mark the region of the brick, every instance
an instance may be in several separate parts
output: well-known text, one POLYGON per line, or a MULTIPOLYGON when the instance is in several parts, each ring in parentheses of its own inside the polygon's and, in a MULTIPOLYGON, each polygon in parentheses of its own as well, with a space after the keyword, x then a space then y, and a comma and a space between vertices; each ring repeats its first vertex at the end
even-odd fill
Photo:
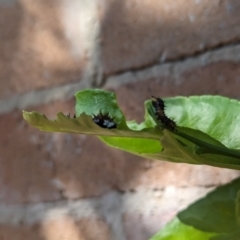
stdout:
POLYGON ((81 57, 72 54, 70 45, 65 35, 65 30, 63 25, 60 7, 61 3, 55 0, 47 1, 40 1, 22 0, 11 5, 0 5, 0 25, 1 29, 0 40, 0 82, 1 86, 0 93, 0 98, 5 98, 17 93, 22 93, 33 90, 56 86, 71 81, 80 81, 86 62, 83 56, 81 57))
POLYGON ((223 61, 219 60, 219 62, 212 63, 205 65, 199 65, 198 67, 192 68, 182 72, 176 72, 174 75, 170 74, 167 76, 151 77, 147 79, 143 78, 145 80, 132 83, 126 83, 116 90, 118 101, 124 112, 126 112, 127 118, 129 120, 135 119, 139 122, 143 120, 144 112, 143 104, 145 100, 150 99, 152 95, 162 97, 186 96, 197 95, 204 95, 209 94, 216 95, 220 95, 232 98, 239 98, 238 88, 240 87, 239 78, 239 70, 240 64, 239 62, 223 61))
POLYGON ((53 200, 61 199, 61 194, 51 182, 54 176, 54 166, 48 153, 43 149, 47 147, 42 145, 42 143, 48 137, 48 133, 41 133, 27 125, 21 117, 21 112, 17 112, 1 116, 0 121, 0 129, 1 134, 0 143, 0 163, 1 167, 0 186, 1 186, 0 197, 1 202, 9 203, 27 202, 31 201, 35 202, 53 200))
MULTIPOLYGON (((167 206, 160 206, 166 210, 162 212, 159 212, 159 209, 155 209, 155 215, 153 209, 151 209, 151 213, 149 215, 145 215, 141 213, 137 212, 133 213, 128 213, 124 214, 123 221, 123 223, 125 227, 126 236, 127 240, 144 240, 149 239, 159 231, 167 222, 166 220, 170 221, 174 216, 176 214, 175 210, 167 209, 167 206), (171 217, 170 219, 168 216, 169 214, 171 217)), ((150 202, 153 199, 149 199, 150 202)))
POLYGON ((39 227, 38 225, 26 226, 12 226, 7 224, 3 224, 1 225, 0 226, 0 239, 3 240, 9 240, 7 239, 16 240, 26 240, 24 239, 33 240, 45 240, 45 238, 39 235, 39 227))
MULTIPOLYGON (((55 179, 55 164, 53 160, 54 153, 51 153, 52 142, 48 141, 49 137, 51 139, 57 138, 58 134, 45 133, 33 128, 25 122, 20 111, 16 111, 11 113, 0 116, 0 130, 1 134, 0 141, 0 164, 1 168, 0 181, 0 201, 9 204, 18 203, 35 202, 59 200, 63 197, 60 192, 61 190, 55 179)), ((60 103, 53 105, 49 102, 49 109, 46 109, 45 113, 51 112, 52 114, 59 110, 63 110, 69 111, 71 103, 60 103)))
POLYGON ((115 0, 108 0, 105 5, 101 5, 102 47, 102 57, 104 72, 108 75, 118 72, 122 72, 127 69, 139 69, 143 67, 162 62, 183 58, 187 56, 196 54, 218 46, 234 42, 238 42, 240 35, 239 24, 239 16, 240 2, 236 0, 213 1, 203 0, 198 1, 190 0, 180 0, 168 2, 161 0, 142 1, 132 0, 119 1, 115 0))
POLYGON ((79 239, 88 240, 93 240, 97 239, 102 240, 110 240, 112 239, 111 234, 111 230, 110 230, 108 225, 101 219, 85 219, 77 221, 77 225, 79 228, 80 236, 83 237, 79 239))
POLYGON ((103 240, 111 240, 110 233, 108 227, 104 221, 100 219, 89 219, 75 220, 68 216, 60 216, 54 219, 47 220, 42 223, 38 223, 30 225, 23 224, 14 226, 5 224, 0 226, 0 240, 27 240, 45 240, 49 239, 54 240, 92 240, 96 239, 103 240))
POLYGON ((183 73, 179 78, 178 82, 183 82, 180 84, 184 89, 185 94, 188 89, 192 89, 191 90, 190 94, 194 95, 199 94, 208 94, 221 95, 233 98, 239 99, 239 93, 237 89, 240 87, 239 79, 240 69, 239 71, 240 62, 223 61, 219 60, 221 61, 214 63, 208 65, 193 69, 183 73))
POLYGON ((124 231, 128 240, 143 240, 148 239, 155 234, 166 224, 175 217, 180 210, 185 208, 191 203, 205 195, 213 188, 199 187, 194 187, 182 188, 174 186, 169 186, 164 189, 157 191, 140 191, 132 195, 128 194, 124 196, 124 204, 123 221, 124 231))
POLYGON ((93 137, 88 137, 83 140, 82 141, 80 136, 80 143, 81 153, 76 153, 68 147, 64 149, 65 159, 61 157, 63 153, 59 151, 59 157, 56 158, 63 160, 58 162, 58 169, 57 174, 59 181, 64 185, 63 195, 68 198, 79 198, 100 195, 112 189, 123 191, 132 190, 132 182, 134 182, 135 177, 142 172, 146 160, 140 158, 121 151, 120 150, 112 149, 106 146, 97 139, 93 137))
POLYGON ((76 221, 74 221, 70 216, 67 216, 63 217, 59 217, 58 219, 48 220, 43 223, 42 228, 42 235, 46 238, 44 239, 59 240, 93 240, 97 239, 102 240, 109 240, 111 239, 110 232, 107 225, 106 224, 103 220, 99 219, 84 219, 76 221))

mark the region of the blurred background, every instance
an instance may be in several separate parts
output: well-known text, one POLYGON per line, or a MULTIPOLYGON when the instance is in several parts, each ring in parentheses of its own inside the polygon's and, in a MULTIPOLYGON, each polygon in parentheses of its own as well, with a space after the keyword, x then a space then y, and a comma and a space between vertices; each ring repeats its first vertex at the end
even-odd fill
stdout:
POLYGON ((0 239, 11 240, 145 240, 154 234, 179 211, 217 186, 228 182, 239 175, 238 171, 217 168, 206 166, 195 166, 143 159, 115 149, 110 149, 94 137, 66 134, 41 132, 31 127, 23 120, 21 110, 38 111, 53 119, 58 112, 74 114, 74 93, 85 88, 100 88, 116 92, 119 104, 129 120, 136 119, 140 123, 143 119, 144 111, 143 102, 152 95, 162 97, 213 94, 240 99, 240 1, 236 0, 110 0, 0 0, 0 239))

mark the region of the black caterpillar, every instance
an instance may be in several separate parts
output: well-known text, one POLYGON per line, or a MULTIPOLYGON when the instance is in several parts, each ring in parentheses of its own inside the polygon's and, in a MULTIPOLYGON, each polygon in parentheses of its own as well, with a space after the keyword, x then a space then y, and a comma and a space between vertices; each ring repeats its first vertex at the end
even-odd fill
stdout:
POLYGON ((94 115, 93 113, 93 121, 99 126, 103 128, 112 129, 116 128, 117 126, 117 125, 114 120, 114 118, 113 118, 108 114, 110 113, 106 113, 104 114, 100 112, 98 115, 94 115))
POLYGON ((152 104, 155 111, 155 115, 158 121, 160 121, 164 128, 168 129, 169 130, 174 131, 176 128, 176 123, 171 119, 167 117, 164 110, 165 110, 165 106, 164 102, 161 98, 157 98, 153 96, 152 97, 152 104))
MULTIPOLYGON (((71 113, 67 114, 67 117, 71 118, 69 117, 71 117, 70 114, 71 113)), ((76 118, 76 115, 74 113, 73 118, 76 118)))

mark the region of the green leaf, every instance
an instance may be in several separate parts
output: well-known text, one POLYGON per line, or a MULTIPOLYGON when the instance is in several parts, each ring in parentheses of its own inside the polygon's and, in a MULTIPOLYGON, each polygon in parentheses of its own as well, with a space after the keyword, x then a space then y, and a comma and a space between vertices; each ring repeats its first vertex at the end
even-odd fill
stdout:
POLYGON ((162 229, 154 236, 150 239, 148 240, 210 240, 211 237, 217 235, 214 233, 206 232, 198 230, 191 226, 188 226, 181 222, 178 218, 175 218, 171 221, 162 229))
MULTIPOLYGON (((231 108, 232 105, 240 111, 240 107, 239 102, 222 97, 216 96, 206 96, 202 97, 193 97, 187 98, 179 97, 172 99, 165 99, 167 115, 176 120, 175 116, 181 117, 176 121, 179 126, 176 132, 172 133, 165 129, 160 137, 160 141, 162 146, 162 151, 154 153, 145 152, 145 155, 142 151, 140 155, 153 159, 162 159, 174 162, 182 162, 196 164, 206 164, 214 166, 236 169, 240 169, 240 151, 235 149, 229 149, 212 134, 213 136, 207 134, 199 129, 192 129, 188 127, 200 128, 197 121, 202 121, 202 115, 203 109, 200 108, 198 113, 193 116, 195 121, 188 121, 190 113, 187 111, 192 111, 193 108, 198 110, 198 105, 206 107, 205 112, 209 109, 209 111, 212 110, 212 103, 215 104, 221 103, 222 108, 221 111, 226 111, 226 109, 231 108), (187 127, 180 126, 183 122, 187 127), (172 111, 167 111, 169 109, 172 111)), ((154 118, 151 101, 147 101, 145 105, 146 107, 145 119, 148 119, 148 126, 156 127, 157 123, 154 124, 154 118), (149 113, 152 113, 152 120, 149 122, 149 113)), ((104 138, 105 143, 111 146, 119 148, 124 150, 129 151, 128 146, 123 144, 124 140, 112 142, 110 138, 104 138)), ((205 122, 215 128, 216 123, 210 121, 213 117, 211 113, 208 121, 205 122)), ((223 135, 220 139, 230 138, 229 133, 226 133, 224 129, 221 129, 223 135)), ((135 154, 139 155, 139 153, 135 147, 135 154)), ((236 122, 235 127, 239 127, 236 122)), ((141 144, 146 146, 145 143, 141 144)), ((236 113, 232 112, 230 113, 234 114, 236 113)), ((207 120, 206 115, 205 118, 207 120)))
POLYGON ((235 202, 236 210, 235 208, 236 214, 237 222, 240 229, 240 189, 237 193, 237 196, 235 202))
POLYGON ((75 94, 76 100, 76 105, 75 109, 76 111, 76 115, 79 116, 83 113, 84 113, 90 116, 99 114, 100 112, 104 113, 108 113, 113 117, 116 122, 119 129, 128 129, 125 118, 122 112, 118 106, 116 101, 116 97, 115 93, 111 92, 108 92, 98 89, 93 90, 87 89, 86 90, 80 91, 75 94))
POLYGON ((239 240, 240 238, 240 231, 237 231, 232 233, 226 234, 221 234, 221 235, 210 238, 210 240, 239 240))
POLYGON ((58 113, 56 120, 49 120, 44 115, 34 112, 30 113, 23 111, 23 116, 27 122, 43 131, 65 132, 83 134, 97 135, 103 141, 110 146, 121 149, 146 158, 155 159, 194 164, 206 164, 214 166, 236 169, 240 169, 240 133, 239 135, 240 105, 238 101, 218 96, 187 97, 189 98, 180 97, 165 99, 166 107, 166 114, 175 120, 177 124, 176 130, 174 132, 164 129, 162 125, 156 119, 151 101, 146 101, 145 106, 145 121, 138 125, 135 121, 126 121, 123 113, 117 104, 116 97, 114 93, 97 89, 93 90, 87 89, 76 93, 76 112, 77 118, 72 119, 66 116, 62 113, 58 113), (101 113, 108 113, 114 120, 117 126, 117 129, 110 129, 102 128, 93 122, 92 117, 101 113))
POLYGON ((220 96, 193 96, 189 97, 180 97, 170 98, 166 99, 166 112, 168 116, 176 121, 178 126, 186 127, 198 130, 205 133, 213 138, 217 140, 227 147, 233 149, 240 149, 240 134, 239 136, 240 128, 240 103, 239 101, 220 96))
POLYGON ((238 224, 239 216, 240 178, 238 178, 230 183, 217 188, 203 198, 190 205, 187 209, 180 212, 175 219, 170 222, 156 235, 149 240, 171 240, 188 239, 231 240, 240 240, 240 228, 238 224))
POLYGON ((87 90, 89 89, 76 93, 76 114, 77 118, 71 118, 66 116, 62 113, 58 113, 56 120, 49 120, 45 115, 35 112, 29 112, 23 111, 23 116, 26 121, 31 125, 38 128, 42 131, 57 132, 63 132, 83 134, 103 136, 120 137, 144 138, 149 139, 154 139, 158 141, 161 131, 158 129, 141 129, 138 131, 133 130, 128 127, 124 116, 122 112, 116 103, 116 97, 114 93, 108 92, 101 90, 87 90), (95 124, 92 119, 94 114, 96 115, 100 113, 107 113, 114 118, 114 120, 117 124, 117 129, 112 129, 102 128, 95 124))
POLYGON ((162 149, 162 147, 159 140, 150 139, 134 138, 130 138, 112 137, 101 137, 99 138, 107 144, 107 145, 115 147, 117 146, 118 149, 121 149, 128 152, 142 156, 146 156, 148 154, 155 154, 159 153, 162 149))
POLYGON ((207 195, 207 196, 196 202, 183 211, 178 214, 178 217, 184 224, 192 226, 197 229, 208 232, 225 233, 230 233, 240 230, 237 222, 235 201, 238 192, 240 188, 240 178, 239 178, 226 185, 217 188, 212 192, 207 195))

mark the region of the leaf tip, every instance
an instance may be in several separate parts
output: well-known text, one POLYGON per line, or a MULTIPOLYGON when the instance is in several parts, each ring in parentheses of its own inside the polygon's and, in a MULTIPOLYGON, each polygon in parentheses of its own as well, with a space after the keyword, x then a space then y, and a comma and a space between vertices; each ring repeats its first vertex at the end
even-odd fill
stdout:
POLYGON ((24 120, 28 121, 28 119, 30 114, 31 113, 24 110, 22 110, 22 112, 24 120))

